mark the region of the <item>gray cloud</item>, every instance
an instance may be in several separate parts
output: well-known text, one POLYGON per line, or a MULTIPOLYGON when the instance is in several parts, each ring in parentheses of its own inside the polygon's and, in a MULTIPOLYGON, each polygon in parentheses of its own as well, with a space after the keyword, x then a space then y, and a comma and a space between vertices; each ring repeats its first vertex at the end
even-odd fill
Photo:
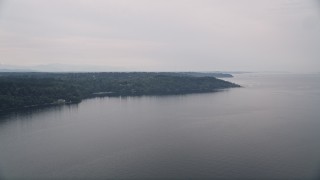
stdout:
POLYGON ((315 0, 259 0, 174 0, 170 1, 130 0, 27 0, 2 0, 0 11, 0 61, 5 64, 22 65, 31 65, 56 63, 101 65, 118 67, 135 70, 181 70, 199 70, 208 71, 212 70, 275 71, 292 71, 303 72, 320 71, 319 51, 320 43, 320 22, 319 7, 315 0))

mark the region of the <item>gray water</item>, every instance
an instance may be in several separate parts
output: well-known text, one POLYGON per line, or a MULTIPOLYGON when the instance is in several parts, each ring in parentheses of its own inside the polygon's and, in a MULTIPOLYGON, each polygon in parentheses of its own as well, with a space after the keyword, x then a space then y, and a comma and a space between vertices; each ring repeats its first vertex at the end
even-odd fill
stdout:
POLYGON ((240 178, 316 179, 320 178, 320 75, 252 74, 243 74, 229 80, 245 87, 211 93, 169 96, 116 97, 97 98, 86 100, 77 105, 69 105, 46 108, 2 115, 0 119, 0 179, 23 178, 150 178, 223 178, 227 179, 240 178))

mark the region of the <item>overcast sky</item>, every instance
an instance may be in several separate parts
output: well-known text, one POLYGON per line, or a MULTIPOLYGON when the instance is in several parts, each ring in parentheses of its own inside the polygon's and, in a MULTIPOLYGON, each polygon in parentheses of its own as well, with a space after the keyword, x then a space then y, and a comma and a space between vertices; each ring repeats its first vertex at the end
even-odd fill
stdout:
POLYGON ((95 65, 149 71, 278 71, 301 72, 320 72, 320 4, 318 0, 0 0, 0 63, 15 65, 31 65, 60 63, 65 64, 95 65))

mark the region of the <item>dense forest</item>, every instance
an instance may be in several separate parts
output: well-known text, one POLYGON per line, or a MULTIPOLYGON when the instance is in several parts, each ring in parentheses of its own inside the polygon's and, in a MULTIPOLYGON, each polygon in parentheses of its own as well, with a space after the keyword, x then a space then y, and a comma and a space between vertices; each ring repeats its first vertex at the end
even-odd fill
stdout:
POLYGON ((219 89, 237 87, 241 86, 232 83, 211 77, 195 75, 197 76, 175 73, 144 73, 139 73, 0 73, 0 111, 11 109, 26 107, 49 105, 57 104, 62 102, 71 103, 76 103, 81 101, 82 99, 97 96, 126 96, 149 95, 157 95, 180 94, 190 93, 211 92, 219 89))

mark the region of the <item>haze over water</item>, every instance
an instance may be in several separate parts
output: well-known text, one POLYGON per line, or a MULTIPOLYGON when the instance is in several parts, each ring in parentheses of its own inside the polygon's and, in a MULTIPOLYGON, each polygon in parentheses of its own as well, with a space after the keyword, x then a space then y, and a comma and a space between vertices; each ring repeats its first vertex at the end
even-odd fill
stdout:
POLYGON ((320 143, 319 138, 320 120, 320 75, 266 74, 243 74, 227 80, 240 84, 243 88, 230 89, 212 93, 166 96, 118 97, 88 99, 76 105, 53 107, 3 115, 0 118, 0 179, 23 178, 148 178, 156 177, 161 178, 234 178, 318 179, 320 175, 320 143))

